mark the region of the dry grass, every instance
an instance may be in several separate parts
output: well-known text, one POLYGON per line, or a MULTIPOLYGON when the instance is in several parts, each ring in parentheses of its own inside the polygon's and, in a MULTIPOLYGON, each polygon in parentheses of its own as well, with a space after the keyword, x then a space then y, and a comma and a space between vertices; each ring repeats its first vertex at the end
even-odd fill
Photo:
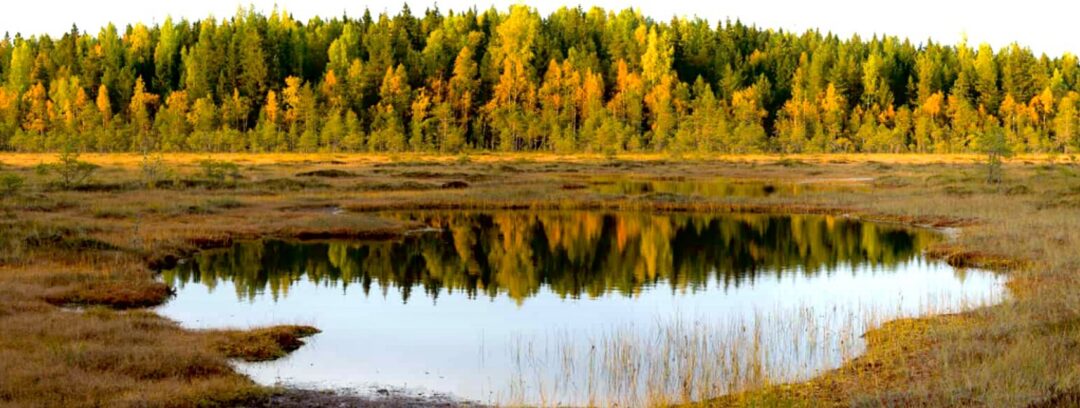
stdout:
POLYGON ((1080 245, 1080 170, 1070 157, 1022 156, 1008 162, 1004 186, 986 186, 975 156, 866 155, 673 157, 653 155, 608 157, 540 154, 447 156, 409 155, 394 156, 321 154, 213 155, 214 159, 238 163, 242 177, 234 183, 218 184, 201 181, 198 164, 207 154, 166 155, 174 183, 148 190, 142 182, 138 155, 85 155, 83 159, 103 166, 86 191, 64 191, 49 186, 49 177, 36 174, 31 167, 55 159, 53 155, 0 154, 0 172, 13 172, 27 179, 27 187, 16 196, 0 199, 0 399, 0 406, 165 406, 228 405, 261 397, 267 391, 231 370, 228 358, 264 359, 280 356, 296 345, 304 331, 296 328, 214 332, 188 331, 141 308, 167 300, 169 290, 155 281, 149 265, 166 265, 193 251, 256 236, 323 238, 331 236, 377 237, 397 234, 412 227, 368 211, 391 208, 612 208, 678 211, 781 211, 846 214, 873 220, 958 228, 955 241, 935 251, 955 263, 1009 269, 1011 296, 1005 303, 963 314, 891 322, 867 334, 868 352, 838 369, 803 383, 771 386, 701 403, 707 405, 921 405, 1018 406, 1069 401, 1080 393, 1080 245), (601 194, 588 187, 596 177, 699 180, 720 177, 794 183, 863 183, 873 187, 865 190, 819 190, 802 194, 759 197, 690 197, 666 194, 636 195, 601 194), (296 177, 300 173, 324 170, 347 172, 350 177, 296 177), (468 188, 443 189, 438 186, 460 179, 468 188))
POLYGON ((214 342, 217 349, 223 352, 227 357, 252 362, 273 360, 282 357, 304 345, 302 338, 317 334, 320 330, 309 326, 277 326, 244 331, 240 330, 231 330, 211 331, 211 334, 217 337, 214 342))

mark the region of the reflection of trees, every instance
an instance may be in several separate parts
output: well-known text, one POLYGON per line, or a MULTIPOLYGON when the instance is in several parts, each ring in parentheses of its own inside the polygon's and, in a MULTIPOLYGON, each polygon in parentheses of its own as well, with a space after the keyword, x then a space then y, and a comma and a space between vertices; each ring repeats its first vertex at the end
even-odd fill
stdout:
POLYGON ((397 288, 407 300, 412 290, 421 289, 432 298, 444 290, 495 297, 503 293, 520 302, 546 286, 563 297, 596 296, 612 292, 632 294, 647 286, 665 284, 680 290, 693 290, 715 281, 732 286, 767 275, 776 276, 794 271, 811 276, 844 265, 890 266, 913 257, 931 237, 929 233, 821 216, 607 214, 588 212, 544 213, 498 212, 489 214, 471 213, 425 213, 412 215, 438 228, 440 232, 408 237, 399 241, 307 243, 275 241, 237 243, 229 249, 203 252, 190 262, 164 274, 173 283, 202 283, 212 288, 220 280, 234 281, 239 296, 250 299, 268 289, 275 297, 287 294, 290 285, 302 278, 321 285, 358 285, 368 294, 374 284, 382 291, 397 288))

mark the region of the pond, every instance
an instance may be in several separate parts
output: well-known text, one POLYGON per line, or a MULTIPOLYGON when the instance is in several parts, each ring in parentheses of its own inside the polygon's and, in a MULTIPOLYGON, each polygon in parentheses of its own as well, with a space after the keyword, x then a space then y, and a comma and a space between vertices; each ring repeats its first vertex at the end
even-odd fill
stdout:
POLYGON ((878 323, 899 317, 958 311, 999 300, 1004 294, 1002 277, 981 270, 959 270, 922 256, 924 247, 942 238, 934 232, 825 216, 652 214, 621 212, 503 212, 388 213, 384 216, 422 221, 429 227, 396 240, 323 242, 251 241, 200 253, 162 276, 179 293, 158 312, 192 328, 245 327, 288 323, 311 324, 324 331, 288 357, 268 363, 236 363, 240 370, 263 384, 283 383, 302 387, 347 388, 369 393, 386 388, 418 395, 438 394, 491 404, 636 405, 705 399, 771 382, 798 380, 836 366, 862 352, 861 334, 878 323))

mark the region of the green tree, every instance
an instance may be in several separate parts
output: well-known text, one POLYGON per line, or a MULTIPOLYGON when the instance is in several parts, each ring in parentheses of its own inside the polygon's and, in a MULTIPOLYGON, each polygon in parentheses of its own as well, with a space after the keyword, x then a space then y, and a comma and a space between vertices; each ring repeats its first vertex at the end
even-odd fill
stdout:
POLYGON ((153 120, 151 115, 151 111, 158 101, 158 96, 145 91, 145 85, 141 77, 136 80, 129 107, 130 125, 135 145, 132 147, 137 151, 144 153, 160 149, 161 145, 153 131, 153 120))
POLYGON ((168 16, 160 28, 160 32, 157 44, 155 48, 153 57, 155 70, 154 83, 154 87, 162 92, 168 92, 173 91, 178 80, 181 42, 180 34, 174 25, 171 17, 168 16))
POLYGON ((215 140, 215 132, 218 128, 218 109, 212 98, 204 97, 196 100, 191 110, 186 117, 190 127, 193 131, 188 140, 187 146, 195 150, 210 152, 221 150, 222 146, 219 140, 215 140))
POLYGON ((178 91, 170 94, 166 99, 164 108, 160 110, 156 116, 154 126, 161 139, 160 150, 173 151, 187 150, 187 139, 190 132, 188 120, 190 106, 186 92, 178 91))
POLYGON ((11 56, 10 62, 4 75, 6 78, 7 89, 11 92, 18 94, 22 94, 32 85, 31 80, 31 73, 34 63, 35 55, 28 41, 21 39, 17 41, 11 56))

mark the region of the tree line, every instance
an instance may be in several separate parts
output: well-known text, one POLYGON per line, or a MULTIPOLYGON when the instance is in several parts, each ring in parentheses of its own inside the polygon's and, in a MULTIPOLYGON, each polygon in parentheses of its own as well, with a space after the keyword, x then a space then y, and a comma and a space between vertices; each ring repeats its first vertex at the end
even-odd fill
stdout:
POLYGON ((528 6, 444 13, 432 8, 417 17, 406 5, 399 13, 298 21, 282 9, 263 14, 249 7, 226 19, 166 20, 158 25, 133 24, 120 31, 111 23, 93 36, 74 27, 61 37, 6 35, 0 42, 0 150, 37 151, 73 148, 83 151, 289 151, 456 152, 472 150, 583 152, 663 151, 670 152, 903 152, 938 153, 980 151, 986 133, 1002 134, 1012 152, 1069 152, 1080 148, 1080 72, 1076 55, 1040 56, 1016 44, 997 50, 985 45, 921 43, 890 36, 845 39, 815 30, 799 33, 764 29, 729 21, 713 24, 699 18, 652 19, 632 10, 562 8, 544 17, 528 6))

